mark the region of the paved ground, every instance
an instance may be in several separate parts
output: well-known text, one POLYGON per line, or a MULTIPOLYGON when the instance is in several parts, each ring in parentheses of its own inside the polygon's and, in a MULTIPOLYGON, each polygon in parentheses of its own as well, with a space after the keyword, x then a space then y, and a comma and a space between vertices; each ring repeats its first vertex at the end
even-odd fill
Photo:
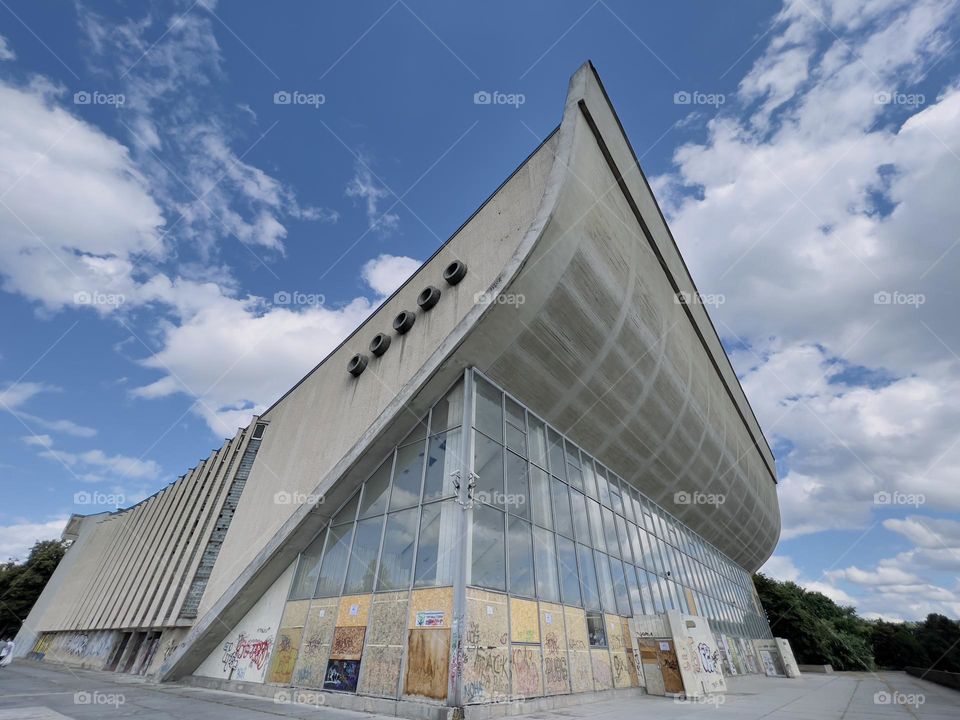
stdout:
MULTIPOLYGON (((753 676, 730 679, 730 691, 719 701, 699 703, 649 697, 614 700, 524 716, 530 720, 563 720, 601 717, 605 720, 635 720, 648 714, 653 718, 675 720, 694 718, 753 720, 892 720, 897 719, 948 720, 960 719, 960 693, 901 673, 841 673, 830 675, 806 675, 798 680, 776 679, 753 676)), ((20 662, 0 671, 0 720, 106 720, 132 718, 147 720, 265 720, 278 717, 309 718, 316 720, 356 720, 382 717, 332 709, 279 704, 270 699, 171 685, 157 686, 129 676, 86 671, 73 671, 52 666, 20 662)))

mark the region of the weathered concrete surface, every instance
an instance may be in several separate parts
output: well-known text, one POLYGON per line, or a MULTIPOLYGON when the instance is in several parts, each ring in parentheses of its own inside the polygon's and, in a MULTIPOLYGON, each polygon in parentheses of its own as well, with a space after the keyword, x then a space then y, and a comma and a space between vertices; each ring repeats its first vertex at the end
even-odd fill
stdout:
MULTIPOLYGON (((960 717, 960 693, 901 673, 836 673, 832 675, 808 675, 796 680, 747 676, 728 679, 729 691, 721 704, 675 702, 671 699, 622 695, 613 699, 520 716, 538 720, 568 720, 580 717, 602 717, 606 720, 636 720, 639 716, 666 719, 703 718, 749 720, 856 720, 889 719, 950 720, 960 717), (922 703, 911 705, 875 702, 876 693, 922 697, 922 703)), ((0 720, 67 718, 90 720, 137 718, 143 720, 202 720, 226 718, 233 720, 265 720, 278 717, 311 718, 318 720, 353 720, 386 716, 320 707, 275 703, 273 699, 170 684, 155 685, 136 677, 19 662, 0 671, 0 720), (117 707, 74 703, 75 692, 122 694, 125 702, 117 707)), ((479 717, 478 710, 516 712, 522 708, 511 705, 473 706, 471 717, 479 717)))

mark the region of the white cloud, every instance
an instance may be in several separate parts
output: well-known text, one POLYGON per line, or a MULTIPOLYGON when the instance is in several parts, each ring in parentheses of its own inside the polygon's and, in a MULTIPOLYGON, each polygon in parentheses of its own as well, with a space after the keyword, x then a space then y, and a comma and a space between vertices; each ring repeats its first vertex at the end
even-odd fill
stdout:
POLYGON ((368 157, 362 156, 355 161, 354 175, 346 187, 346 196, 363 200, 365 208, 369 230, 378 232, 382 235, 388 235, 397 230, 399 226, 399 215, 388 210, 384 211, 380 209, 381 202, 391 197, 392 193, 378 182, 370 168, 371 161, 368 157))
POLYGON ((0 61, 14 60, 16 56, 13 50, 9 46, 9 42, 7 38, 1 35, 0 36, 0 61))
POLYGON ((0 403, 8 410, 16 410, 31 398, 40 393, 45 391, 56 390, 53 387, 44 383, 32 382, 11 382, 6 384, 0 392, 0 403))
POLYGON ((83 426, 69 420, 48 420, 26 412, 20 408, 32 398, 43 392, 59 392, 60 388, 41 382, 25 382, 7 383, 0 393, 0 409, 12 414, 30 431, 35 427, 79 437, 91 437, 97 434, 95 429, 83 426))
POLYGON ((389 296, 398 288, 421 266, 421 262, 410 257, 382 254, 370 260, 363 266, 361 274, 365 282, 381 297, 389 296))
MULTIPOLYGON (((776 580, 794 582, 809 591, 822 593, 840 605, 851 606, 857 606, 857 600, 849 594, 831 582, 820 579, 811 579, 803 576, 802 571, 796 565, 792 558, 788 556, 775 554, 760 568, 760 572, 776 580)), ((822 577, 829 576, 829 573, 820 576, 822 577)))
POLYGON ((89 482, 100 482, 109 478, 128 480, 155 480, 161 473, 161 466, 154 461, 120 455, 110 455, 99 449, 92 449, 80 452, 70 452, 53 448, 53 439, 48 434, 23 437, 24 443, 41 449, 37 455, 57 462, 77 479, 89 482))
POLYGON ((758 571, 776 580, 797 582, 800 577, 801 573, 800 569, 795 565, 791 557, 775 554, 770 557, 758 571))
POLYGON ((21 439, 27 444, 47 448, 51 447, 53 443, 52 438, 47 434, 42 435, 26 436, 21 439))
POLYGON ((17 521, 6 525, 0 525, 0 559, 4 561, 9 558, 21 561, 26 559, 32 546, 38 541, 43 540, 59 539, 68 519, 67 517, 57 517, 44 522, 17 521))

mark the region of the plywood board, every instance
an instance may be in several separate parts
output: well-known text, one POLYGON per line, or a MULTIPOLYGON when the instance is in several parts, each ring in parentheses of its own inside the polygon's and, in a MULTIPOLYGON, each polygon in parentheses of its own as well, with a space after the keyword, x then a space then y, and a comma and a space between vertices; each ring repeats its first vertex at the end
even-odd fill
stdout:
POLYGON ((595 689, 598 691, 612 689, 613 685, 611 671, 609 650, 602 648, 590 650, 591 663, 593 670, 595 689))
POLYGON ((635 664, 632 657, 632 652, 621 651, 611 653, 611 671, 614 687, 621 688, 636 687, 638 684, 635 664))
POLYGON ((361 658, 366 628, 364 627, 349 626, 347 627, 336 627, 334 634, 330 654, 330 659, 345 660, 358 660, 361 658))
POLYGON ((464 644, 468 647, 505 648, 509 641, 508 614, 508 599, 506 595, 478 590, 471 588, 467 590, 467 631, 464 644))
POLYGON ((514 697, 538 697, 543 695, 543 681, 541 669, 542 658, 541 647, 532 645, 514 645, 511 649, 511 681, 512 693, 514 697))
POLYGON ((609 648, 611 652, 622 652, 625 648, 625 643, 623 638, 621 618, 615 615, 606 614, 604 618, 606 634, 609 648))
POLYGON ((411 595, 408 628, 424 627, 417 624, 417 613, 429 614, 430 617, 437 618, 442 614, 440 623, 432 622, 429 627, 439 627, 448 628, 452 627, 453 603, 453 588, 435 588, 414 590, 411 595))
POLYGON ((354 595, 352 596, 343 596, 340 600, 339 609, 336 626, 338 627, 352 627, 367 626, 371 601, 371 595, 354 595))
POLYGON ((510 618, 511 638, 512 642, 527 643, 540 643, 540 638, 538 605, 536 601, 525 600, 516 598, 510 598, 510 618))
POLYGON ((584 610, 574 607, 564 606, 565 622, 567 641, 568 647, 572 650, 583 651, 589 649, 589 644, 584 610))
POLYGON ((403 658, 403 646, 372 646, 368 643, 364 650, 359 682, 357 690, 359 694, 385 697, 393 699, 397 697, 400 674, 403 658))
POLYGON ((281 627, 285 628, 304 627, 311 602, 310 600, 298 600, 286 602, 281 620, 281 627))
POLYGON ((447 698, 448 673, 451 631, 447 628, 414 628, 409 631, 407 667, 404 685, 404 696, 425 698, 442 701, 447 698))
POLYGON ((266 678, 267 683, 286 685, 291 683, 298 656, 303 627, 295 628, 281 628, 277 633, 266 678))
POLYGON ((379 594, 374 596, 370 611, 366 642, 367 647, 376 646, 392 646, 403 647, 407 622, 408 592, 379 594))
POLYGON ((292 684, 298 687, 321 689, 324 681, 337 615, 338 598, 313 600, 308 612, 307 621, 303 631, 299 654, 294 672, 292 684))
POLYGON ((467 647, 464 669, 464 703, 471 704, 507 701, 510 694, 510 668, 509 647, 467 647))
POLYGON ((539 615, 543 654, 544 672, 544 694, 549 695, 565 694, 570 692, 569 667, 567 653, 567 643, 564 619, 564 610, 562 605, 540 602, 539 607, 539 615))
POLYGON ((594 688, 592 663, 589 650, 571 650, 569 653, 569 662, 572 693, 592 692, 594 688))

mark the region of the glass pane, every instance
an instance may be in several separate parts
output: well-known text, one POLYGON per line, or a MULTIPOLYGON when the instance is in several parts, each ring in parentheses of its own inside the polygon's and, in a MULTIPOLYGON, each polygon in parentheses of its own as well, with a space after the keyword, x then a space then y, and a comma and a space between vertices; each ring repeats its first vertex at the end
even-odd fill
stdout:
POLYGON ((607 550, 610 554, 620 557, 619 547, 614 516, 612 512, 606 508, 602 508, 603 520, 603 527, 607 545, 607 550))
POLYGON ((506 446, 510 449, 524 457, 527 457, 526 436, 524 432, 507 423, 506 428, 506 446))
POLYGON ((602 525, 601 509, 599 504, 595 501, 587 500, 589 514, 592 542, 593 546, 606 552, 606 545, 602 525))
POLYGON ((641 594, 637 580, 636 570, 633 565, 626 564, 624 567, 626 580, 628 587, 632 611, 634 615, 644 614, 646 611, 642 603, 641 594))
POLYGON ((427 433, 428 417, 425 416, 419 420, 405 438, 400 443, 401 446, 417 442, 425 439, 427 433))
POLYGON ((644 565, 644 557, 642 548, 640 542, 640 532, 635 524, 628 524, 628 532, 629 536, 634 558, 634 564, 642 566, 644 565))
POLYGON ((326 534, 325 530, 319 534, 303 552, 300 557, 289 600, 312 599, 320 569, 320 563, 326 534))
POLYGON ((418 442, 398 449, 390 506, 391 511, 415 505, 419 502, 424 460, 424 443, 418 442))
POLYGON ((588 547, 577 544, 577 554, 579 563, 581 592, 583 596, 584 607, 588 609, 601 609, 600 598, 597 583, 597 578, 592 551, 588 547))
POLYGON ((502 591, 506 589, 505 576, 504 532, 504 513, 484 505, 477 505, 473 508, 471 585, 502 591))
POLYGON ((624 514, 624 509, 621 494, 618 483, 617 477, 611 473, 608 477, 609 479, 611 498, 613 510, 621 515, 624 514))
POLYGON ((607 642, 604 627, 603 617, 600 613, 588 612, 586 616, 589 643, 591 647, 607 647, 607 642))
POLYGON ((457 508, 451 500, 422 506, 416 565, 415 586, 444 586, 452 584, 452 564, 459 545, 457 541, 457 508))
POLYGON ((335 525, 346 523, 352 523, 356 518, 360 492, 355 492, 354 494, 335 515, 332 522, 335 525))
POLYGON ((476 380, 475 421, 475 427, 498 442, 503 442, 503 427, 502 394, 498 389, 478 376, 475 376, 476 380))
POLYGON ((349 525, 333 526, 329 532, 327 547, 323 560, 318 584, 315 597, 331 597, 340 595, 348 558, 353 526, 349 525))
POLYGON ((568 490, 566 485, 553 477, 551 483, 554 511, 554 520, 556 524, 556 531, 569 537, 573 537, 573 527, 568 495, 568 490))
POLYGON ((506 419, 507 423, 512 425, 522 431, 525 431, 525 412, 521 405, 510 398, 505 397, 506 419))
POLYGON ((354 594, 372 592, 374 579, 384 517, 380 516, 358 522, 356 528, 344 590, 344 594, 354 594))
POLYGON ((475 489, 475 498, 485 503, 502 509, 504 504, 504 485, 503 450, 502 446, 478 432, 474 432, 475 443, 474 452, 474 471, 478 476, 475 489))
POLYGON ((613 585, 617 611, 622 616, 631 616, 630 600, 628 594, 626 576, 624 572, 624 567, 620 560, 614 558, 610 558, 610 569, 613 580, 613 585))
POLYGON ((515 517, 508 517, 509 531, 509 590, 511 594, 535 598, 533 566, 533 553, 531 527, 528 523, 515 517))
POLYGON ((609 487, 607 479, 607 473, 606 469, 598 469, 597 478, 599 497, 600 502, 607 507, 611 506, 609 487))
POLYGON ((587 495, 594 499, 598 499, 596 480, 593 461, 588 457, 584 455, 582 458, 582 470, 584 487, 587 495))
POLYGON ((550 472, 554 475, 559 477, 565 480, 565 457, 562 437, 550 428, 548 428, 548 437, 550 461, 550 472))
POLYGON ((590 544, 589 524, 587 519, 586 500, 585 496, 581 493, 571 489, 570 494, 576 540, 586 544, 590 544))
POLYGON ((531 501, 533 518, 534 522, 549 529, 553 528, 549 481, 549 477, 545 471, 534 465, 529 465, 531 501))
POLYGON ((612 580, 608 556, 595 550, 595 561, 598 578, 599 589, 603 608, 606 612, 615 613, 617 612, 616 598, 614 592, 613 580, 612 580))
POLYGON ((460 380, 432 410, 430 432, 433 435, 462 425, 463 405, 463 384, 460 380))
POLYGON ((410 586, 414 553, 415 536, 418 522, 419 508, 413 508, 388 515, 377 587, 378 591, 406 589, 410 586))
POLYGON ((580 468, 570 463, 567 463, 567 479, 570 485, 575 488, 582 491, 583 489, 583 481, 580 468))
POLYGON ((423 492, 423 503, 442 497, 452 495, 455 491, 453 473, 461 470, 461 429, 454 430, 435 435, 430 438, 423 492))
POLYGON ((633 562, 629 538, 627 531, 627 523, 619 514, 615 519, 618 539, 620 540, 621 556, 628 562, 633 562))
POLYGON ((532 415, 528 415, 528 419, 529 433, 528 437, 529 447, 529 459, 541 467, 547 469, 547 456, 546 433, 544 424, 532 415))
POLYGON ((560 578, 562 602, 569 605, 581 605, 581 597, 577 566, 576 551, 573 541, 560 536, 556 536, 560 578))
POLYGON ((534 527, 534 542, 537 594, 540 599, 555 602, 560 601, 559 590, 559 581, 557 567, 557 561, 553 533, 547 530, 534 527))
POLYGON ((386 509, 393 458, 392 453, 365 483, 362 498, 359 517, 363 518, 384 513, 386 509))
POLYGON ((651 588, 649 575, 646 571, 638 568, 637 571, 637 576, 641 594, 644 604, 646 614, 655 614, 664 612, 663 605, 655 588, 651 588))
POLYGON ((529 494, 530 494, 527 470, 528 465, 525 459, 507 450, 506 457, 506 509, 513 514, 529 519, 530 513, 529 494))

